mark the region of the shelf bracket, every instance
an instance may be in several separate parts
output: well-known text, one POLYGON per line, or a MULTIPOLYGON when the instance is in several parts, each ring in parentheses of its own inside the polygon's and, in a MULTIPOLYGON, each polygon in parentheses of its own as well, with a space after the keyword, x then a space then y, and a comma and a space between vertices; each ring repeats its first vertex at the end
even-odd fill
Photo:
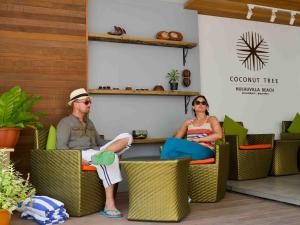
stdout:
POLYGON ((188 54, 188 49, 186 48, 181 49, 183 50, 183 66, 185 66, 186 62, 186 58, 188 54))
POLYGON ((188 106, 190 102, 190 96, 184 96, 184 98, 185 104, 184 102, 185 106, 185 114, 187 114, 188 110, 188 106))

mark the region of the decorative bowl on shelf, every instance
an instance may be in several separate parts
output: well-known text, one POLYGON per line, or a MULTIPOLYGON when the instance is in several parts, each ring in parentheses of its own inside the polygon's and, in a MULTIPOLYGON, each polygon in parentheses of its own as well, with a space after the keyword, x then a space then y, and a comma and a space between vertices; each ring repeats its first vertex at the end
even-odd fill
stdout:
POLYGON ((98 89, 109 90, 112 88, 109 86, 99 86, 98 89))
POLYGON ((133 130, 132 133, 133 138, 136 139, 143 139, 147 138, 148 132, 147 130, 133 130))
POLYGON ((156 38, 158 39, 165 40, 169 40, 170 39, 169 35, 167 31, 160 31, 156 33, 156 38))
POLYGON ((175 31, 171 31, 167 34, 169 34, 169 39, 175 41, 181 41, 183 39, 183 35, 179 32, 175 31))
POLYGON ((155 85, 153 89, 153 91, 164 91, 164 87, 162 85, 158 84, 159 85, 155 85))

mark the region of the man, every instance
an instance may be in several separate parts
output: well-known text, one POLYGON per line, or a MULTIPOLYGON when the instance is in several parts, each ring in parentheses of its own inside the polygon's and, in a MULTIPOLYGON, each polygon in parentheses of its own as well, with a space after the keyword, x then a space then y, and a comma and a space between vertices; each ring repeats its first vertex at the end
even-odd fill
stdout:
POLYGON ((120 171, 118 154, 119 155, 128 149, 132 142, 132 136, 126 132, 119 135, 111 141, 103 145, 103 140, 100 139, 98 132, 97 132, 93 123, 88 117, 90 110, 92 101, 86 90, 83 88, 79 88, 71 92, 68 104, 72 107, 72 114, 62 119, 57 126, 57 149, 82 149, 82 159, 83 163, 96 166, 98 174, 105 188, 106 198, 105 209, 99 212, 106 217, 115 218, 122 216, 119 210, 116 208, 114 196, 114 190, 115 184, 121 181, 122 179, 120 171))

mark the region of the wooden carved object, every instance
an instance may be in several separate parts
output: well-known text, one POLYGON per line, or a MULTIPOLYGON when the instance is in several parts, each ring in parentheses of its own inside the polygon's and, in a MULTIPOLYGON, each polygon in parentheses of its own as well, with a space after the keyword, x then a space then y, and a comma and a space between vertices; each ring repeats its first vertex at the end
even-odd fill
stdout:
POLYGON ((170 38, 169 37, 169 33, 166 31, 160 31, 156 34, 156 38, 158 39, 165 40, 169 40, 170 38))
POLYGON ((175 31, 170 31, 169 34, 169 39, 172 40, 177 41, 181 41, 183 39, 183 35, 179 32, 175 31))
POLYGON ((123 28, 118 26, 114 26, 114 30, 107 33, 111 35, 116 35, 120 36, 121 35, 126 34, 125 28, 124 30, 123 28))
POLYGON ((190 86, 191 82, 190 78, 191 74, 190 70, 186 69, 182 71, 182 79, 183 77, 182 82, 183 86, 187 87, 190 86))
POLYGON ((156 37, 157 39, 166 40, 181 41, 183 39, 183 35, 179 32, 175 31, 166 32, 168 31, 159 31, 156 35, 156 37))

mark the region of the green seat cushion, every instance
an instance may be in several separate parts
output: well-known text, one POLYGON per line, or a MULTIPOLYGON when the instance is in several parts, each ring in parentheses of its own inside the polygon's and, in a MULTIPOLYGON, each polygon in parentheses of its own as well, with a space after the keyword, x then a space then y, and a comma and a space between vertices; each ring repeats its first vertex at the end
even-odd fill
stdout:
POLYGON ((297 113, 294 118, 291 124, 287 130, 290 133, 300 133, 300 114, 298 113, 297 113))
POLYGON ((236 122, 232 119, 226 115, 225 114, 225 118, 223 124, 224 134, 227 135, 238 135, 239 145, 243 145, 246 144, 246 140, 248 129, 244 128, 243 126, 236 122))
POLYGON ((47 139, 46 150, 52 150, 56 149, 56 129, 55 127, 51 125, 49 129, 48 137, 47 139))

